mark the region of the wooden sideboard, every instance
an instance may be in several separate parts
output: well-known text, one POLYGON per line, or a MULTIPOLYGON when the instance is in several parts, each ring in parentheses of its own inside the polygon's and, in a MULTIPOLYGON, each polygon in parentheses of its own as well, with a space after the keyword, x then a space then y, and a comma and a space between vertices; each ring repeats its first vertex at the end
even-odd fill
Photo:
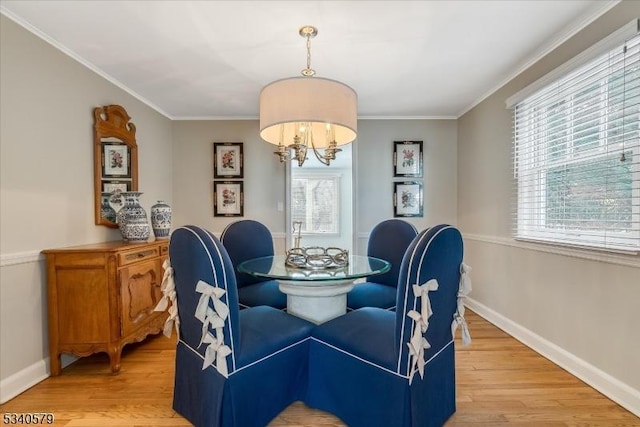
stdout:
POLYGON ((153 312, 161 296, 161 285, 163 274, 162 264, 168 255, 168 240, 157 240, 143 243, 129 243, 118 241, 56 249, 45 250, 47 270, 49 341, 51 376, 59 375, 61 371, 60 355, 65 352, 84 357, 99 352, 105 352, 109 354, 111 373, 119 373, 122 348, 129 343, 141 341, 150 334, 156 334, 162 331, 167 312, 153 312))

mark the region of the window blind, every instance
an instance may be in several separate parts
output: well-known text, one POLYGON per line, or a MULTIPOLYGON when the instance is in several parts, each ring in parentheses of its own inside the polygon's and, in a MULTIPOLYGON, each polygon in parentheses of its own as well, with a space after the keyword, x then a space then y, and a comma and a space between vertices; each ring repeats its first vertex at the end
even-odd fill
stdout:
POLYGON ((514 111, 513 155, 516 199, 514 235, 518 238, 533 239, 565 244, 634 252, 640 251, 640 37, 637 32, 624 42, 559 77, 515 104, 514 111))

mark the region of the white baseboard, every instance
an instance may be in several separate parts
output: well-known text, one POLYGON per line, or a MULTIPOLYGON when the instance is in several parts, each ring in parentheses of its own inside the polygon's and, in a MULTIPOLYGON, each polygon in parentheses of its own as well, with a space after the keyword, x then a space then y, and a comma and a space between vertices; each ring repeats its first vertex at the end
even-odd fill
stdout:
MULTIPOLYGON (((49 358, 45 358, 18 372, 0 381, 0 404, 7 402, 50 376, 49 363, 49 358)), ((61 357, 61 367, 63 368, 78 360, 78 356, 63 354, 61 357)))
POLYGON ((38 383, 49 377, 48 364, 48 358, 35 363, 32 365, 0 381, 0 404, 3 404, 38 383))
POLYGON ((575 376, 634 414, 640 417, 640 391, 635 389, 556 345, 471 298, 467 298, 465 302, 469 309, 504 331, 535 351, 575 376))

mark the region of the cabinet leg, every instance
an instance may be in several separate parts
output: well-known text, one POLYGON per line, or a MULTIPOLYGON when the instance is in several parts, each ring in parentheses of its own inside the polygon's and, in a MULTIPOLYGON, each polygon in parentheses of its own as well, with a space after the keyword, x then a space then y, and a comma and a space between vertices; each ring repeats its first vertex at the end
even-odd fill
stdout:
POLYGON ((121 357, 122 347, 118 346, 114 346, 109 352, 110 366, 112 375, 116 375, 119 373, 121 365, 121 357))
POLYGON ((51 350, 50 353, 50 375, 52 376, 56 376, 60 375, 61 371, 61 358, 60 360, 61 355, 56 351, 58 350, 51 350))

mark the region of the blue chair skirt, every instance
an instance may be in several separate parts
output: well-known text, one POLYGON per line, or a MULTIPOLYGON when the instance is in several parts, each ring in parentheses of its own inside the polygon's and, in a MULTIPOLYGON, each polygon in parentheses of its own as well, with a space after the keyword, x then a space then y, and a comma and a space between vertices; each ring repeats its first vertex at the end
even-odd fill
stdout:
POLYGON ((182 342, 178 342, 176 350, 175 382, 174 389, 173 409, 183 416, 195 426, 210 426, 219 425, 219 414, 221 413, 224 379, 213 367, 202 371, 203 359, 182 342))
POLYGON ((389 372, 371 364, 359 357, 355 357, 325 343, 312 339, 310 353, 309 388, 305 402, 311 407, 330 412, 337 416, 350 427, 387 427, 391 426, 432 427, 441 427, 456 410, 455 399, 454 347, 453 342, 429 361, 425 368, 424 380, 416 374, 410 386, 406 377, 389 372), (411 402, 420 403, 412 406, 411 402))
POLYGON ((202 371, 203 358, 182 342, 178 342, 176 360, 180 361, 176 366, 173 408, 197 427, 212 427, 216 426, 235 427, 264 427, 285 408, 292 403, 304 399, 307 383, 309 340, 306 339, 260 361, 238 369, 226 379, 211 366, 202 371))

